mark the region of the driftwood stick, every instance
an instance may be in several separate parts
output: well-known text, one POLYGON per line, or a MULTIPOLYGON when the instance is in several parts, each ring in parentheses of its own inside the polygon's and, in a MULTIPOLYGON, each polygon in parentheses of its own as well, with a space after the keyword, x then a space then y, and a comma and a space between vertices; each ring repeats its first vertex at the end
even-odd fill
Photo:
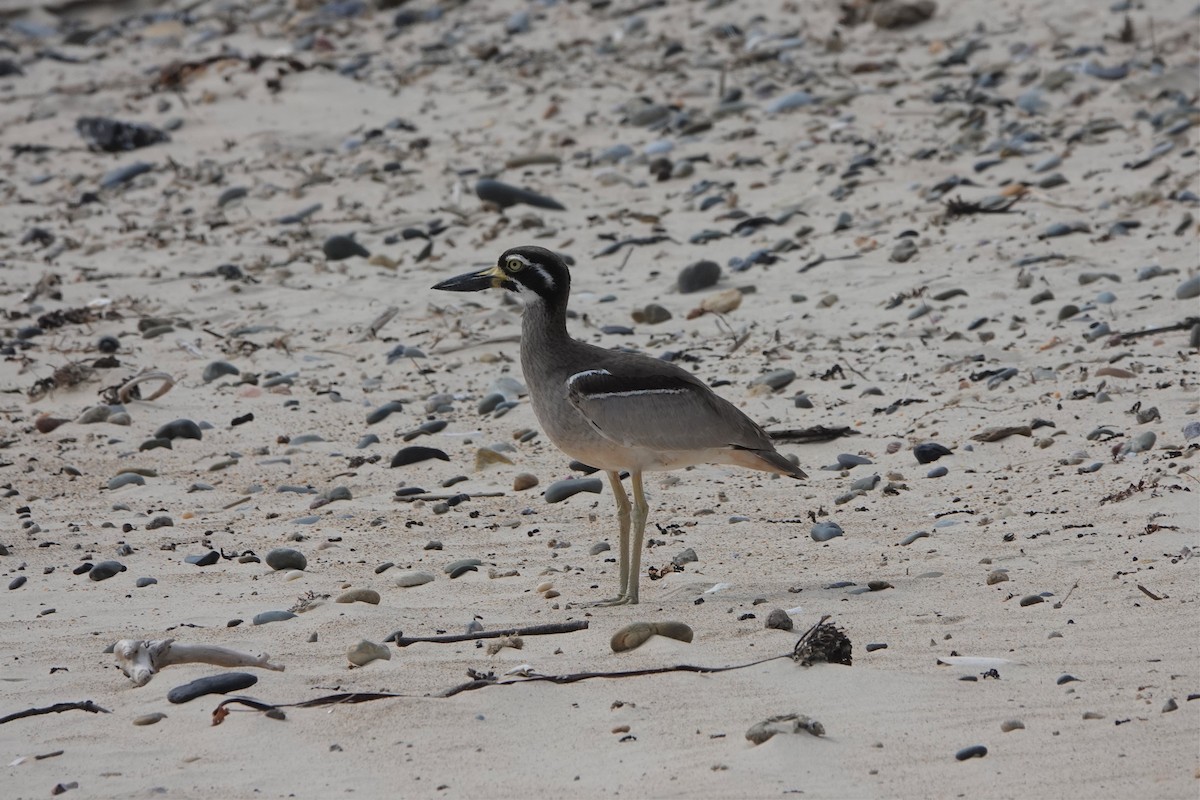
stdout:
POLYGON ((110 711, 97 705, 90 700, 75 702, 61 702, 48 707, 32 708, 0 717, 0 724, 28 717, 53 713, 59 713, 71 710, 81 710, 93 713, 111 713, 110 711))
POLYGON ((470 499, 489 497, 500 497, 505 496, 505 492, 495 492, 463 493, 457 494, 418 494, 393 497, 396 502, 412 502, 420 500, 437 501, 445 501, 461 497, 465 494, 470 499))
POLYGON ((404 637, 400 631, 384 640, 394 643, 400 648, 415 643, 450 643, 510 636, 528 636, 566 633, 587 629, 589 624, 585 619, 571 622, 548 624, 481 632, 420 637, 404 637))

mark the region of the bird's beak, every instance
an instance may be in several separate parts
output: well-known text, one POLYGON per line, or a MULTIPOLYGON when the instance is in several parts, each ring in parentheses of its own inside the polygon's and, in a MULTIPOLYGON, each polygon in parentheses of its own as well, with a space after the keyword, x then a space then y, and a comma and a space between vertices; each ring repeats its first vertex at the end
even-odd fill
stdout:
POLYGON ((494 266, 484 270, 467 273, 445 280, 431 287, 436 290, 463 292, 469 292, 480 291, 491 288, 500 288, 505 277, 499 267, 494 266))

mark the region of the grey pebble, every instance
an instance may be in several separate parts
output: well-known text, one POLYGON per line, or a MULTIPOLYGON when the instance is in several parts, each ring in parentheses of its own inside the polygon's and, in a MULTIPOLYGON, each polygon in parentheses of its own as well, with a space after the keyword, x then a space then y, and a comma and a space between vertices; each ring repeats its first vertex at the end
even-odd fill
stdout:
POLYGON ((146 524, 146 530, 152 530, 163 527, 173 527, 174 524, 172 519, 168 516, 165 515, 156 517, 146 524))
POLYGON ((885 643, 867 643, 865 647, 866 652, 874 652, 880 650, 887 649, 888 645, 885 643))
POLYGON ((167 694, 168 701, 174 704, 181 704, 205 695, 214 694, 223 694, 248 688, 258 683, 258 677, 250 673, 242 672, 227 672, 215 675, 203 677, 172 689, 167 694))
POLYGON ((870 459, 860 455, 854 454, 842 453, 837 456, 837 462, 839 466, 845 469, 850 469, 856 466, 865 465, 869 465, 873 463, 870 459))
POLYGON ((449 577, 452 579, 456 579, 469 572, 478 572, 478 566, 473 564, 464 564, 449 571, 449 577))
POLYGON ((916 243, 909 237, 904 237, 893 249, 889 257, 889 260, 896 263, 905 263, 916 255, 918 251, 916 243))
POLYGON ((144 477, 136 473, 127 472, 118 475, 109 480, 107 486, 108 490, 115 490, 124 486, 131 485, 145 485, 146 482, 144 477))
POLYGON ((865 492, 873 490, 881 480, 881 476, 877 473, 860 478, 851 483, 850 490, 857 492, 865 492))
POLYGON ((171 440, 183 438, 201 440, 202 436, 201 428, 195 421, 188 419, 177 419, 158 428, 154 435, 155 438, 171 440))
POLYGON ((102 581, 112 577, 118 573, 126 571, 126 566, 117 561, 110 560, 101 562, 92 567, 88 572, 88 577, 93 581, 102 581))
POLYGON ((297 224, 303 222, 322 208, 322 203, 315 203, 300 210, 300 211, 280 217, 275 222, 280 225, 297 224))
POLYGON ((227 375, 231 375, 235 376, 240 374, 240 370, 230 362, 217 360, 209 363, 203 370, 202 377, 205 383, 209 383, 219 378, 227 375))
POLYGON ((689 547, 674 556, 671 560, 675 566, 682 566, 688 563, 698 562, 698 556, 693 548, 689 547))
POLYGON ((913 533, 901 540, 899 544, 902 546, 907 546, 922 538, 926 538, 930 536, 929 532, 922 530, 913 533))
POLYGON ((794 622, 784 609, 775 608, 769 613, 765 625, 765 629, 775 629, 788 631, 792 630, 794 626, 794 622))
POLYGON ((760 376, 750 382, 750 386, 760 385, 764 385, 776 391, 783 389, 791 383, 796 377, 796 371, 789 369, 778 369, 760 376))
POLYGON ((685 294, 703 290, 716 284, 721 276, 721 267, 715 261, 707 260, 701 260, 682 268, 677 278, 677 287, 679 292, 685 294))
POLYGON ((830 521, 825 521, 813 525, 810 531, 810 535, 813 540, 819 542, 825 542, 844 535, 843 529, 836 522, 830 521))
POLYGON ((18 576, 8 583, 8 590, 15 590, 21 588, 27 581, 27 576, 18 576))
POLYGON ((347 660, 356 666, 361 667, 376 660, 391 660, 391 649, 385 645, 375 643, 369 640, 364 639, 347 650, 347 660))
POLYGON ((257 613, 252 619, 252 624, 257 625, 262 625, 280 621, 285 621, 297 617, 295 613, 285 610, 274 610, 257 613))
POLYGON ((1121 448, 1122 452, 1127 453, 1139 453, 1149 451, 1154 447, 1157 437, 1153 431, 1145 431, 1125 443, 1121 448))
POLYGON ((237 186, 226 188, 218 197, 217 202, 217 207, 222 207, 236 200, 244 198, 248 195, 248 191, 247 187, 237 186))
POLYGON ((1190 278, 1182 283, 1177 287, 1175 295, 1177 299, 1191 299, 1200 296, 1200 274, 1190 278))
POLYGON ((220 559, 220 554, 217 550, 212 550, 207 553, 202 555, 193 555, 185 557, 185 562, 197 566, 210 566, 217 563, 220 559))
POLYGON ((389 569, 394 566, 394 562, 387 561, 389 562, 384 562, 378 565, 374 568, 374 574, 381 574, 389 569))
POLYGON ((444 567, 443 571, 448 574, 452 574, 457 571, 461 571, 465 567, 477 567, 483 565, 483 560, 476 558, 463 558, 452 562, 444 567))
POLYGON ((1007 720, 1001 723, 1000 727, 1003 732, 1010 732, 1016 730, 1022 730, 1026 728, 1023 722, 1019 720, 1014 719, 1012 720, 1007 720))
POLYGON ((553 483, 546 489, 544 496, 547 503, 556 503, 561 502, 580 492, 601 493, 603 486, 602 480, 598 478, 568 478, 553 483))
POLYGON ((306 434, 301 434, 293 437, 289 440, 288 444, 292 446, 300 446, 306 444, 326 441, 321 435, 313 433, 308 433, 306 434))
POLYGON ((146 162, 135 162, 114 169, 104 175, 100 181, 100 188, 109 189, 115 188, 141 175, 153 170, 154 166, 146 162))
POLYGON ((435 580, 434 575, 427 572, 416 570, 410 570, 396 575, 393 579, 393 584, 400 588, 410 588, 422 585, 431 582, 435 580))
POLYGON ((288 569, 305 570, 307 565, 307 560, 303 553, 291 548, 281 547, 270 550, 265 557, 265 563, 275 571, 288 569))
POLYGON ((594 544, 589 548, 589 554, 594 556, 604 552, 608 552, 611 551, 611 546, 608 542, 602 541, 594 544))
POLYGON ((135 585, 138 588, 145 588, 158 583, 157 579, 152 577, 141 577, 136 580, 135 585))
POLYGON ((1018 605, 1025 607, 1045 602, 1045 598, 1040 595, 1028 595, 1021 598, 1018 605))
POLYGON ((372 433, 371 434, 367 434, 361 437, 355 445, 356 449, 364 449, 372 445, 380 442, 379 437, 372 433))
POLYGON ((944 466, 937 466, 927 472, 926 477, 929 478, 938 478, 943 477, 948 474, 948 468, 944 466))

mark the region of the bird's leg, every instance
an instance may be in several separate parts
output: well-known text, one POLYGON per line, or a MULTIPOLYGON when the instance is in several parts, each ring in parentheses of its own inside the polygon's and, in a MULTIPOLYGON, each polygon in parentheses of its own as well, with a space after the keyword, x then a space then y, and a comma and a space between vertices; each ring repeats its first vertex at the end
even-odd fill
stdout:
POLYGON ((627 585, 629 581, 631 507, 629 499, 621 482, 620 475, 618 471, 607 471, 607 473, 617 506, 617 513, 620 531, 619 536, 619 562, 620 566, 619 581, 619 595, 615 598, 596 603, 597 606, 619 605, 627 602, 627 585))
POLYGON ((648 514, 648 504, 644 494, 641 470, 631 470, 631 482, 633 493, 632 525, 633 529, 633 538, 630 548, 630 563, 626 586, 622 594, 629 604, 638 604, 639 597, 640 566, 644 535, 648 514))

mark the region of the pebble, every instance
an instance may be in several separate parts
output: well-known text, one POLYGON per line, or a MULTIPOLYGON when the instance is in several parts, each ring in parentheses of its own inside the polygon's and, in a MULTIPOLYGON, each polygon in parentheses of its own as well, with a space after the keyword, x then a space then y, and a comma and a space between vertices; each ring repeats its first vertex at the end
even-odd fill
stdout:
POLYGON ((865 465, 870 465, 873 463, 870 459, 860 455, 854 454, 842 453, 837 456, 837 462, 840 467, 844 469, 851 469, 856 466, 865 465))
POLYGON ((359 602, 368 604, 377 605, 381 603, 381 597, 378 591, 365 588, 357 588, 348 590, 339 595, 335 600, 336 603, 342 603, 346 604, 359 602))
POLYGON ((721 276, 721 268, 715 261, 707 260, 701 260, 684 267, 680 272, 677 278, 677 288, 679 292, 684 294, 696 292, 714 286, 719 280, 721 276))
POLYGON ((181 704, 205 695, 214 694, 223 694, 248 688, 258 683, 258 677, 250 673, 242 672, 227 672, 219 674, 200 678, 183 685, 172 688, 167 695, 168 701, 173 704, 181 704))
POLYGON ((1028 595, 1021 598, 1018 605, 1025 607, 1045 602, 1045 598, 1040 595, 1028 595))
POLYGON ((450 458, 444 451, 434 448, 419 446, 411 446, 400 449, 392 458, 390 464, 391 468, 409 465, 432 459, 436 459, 449 462, 450 458))
POLYGON ((9 590, 15 590, 21 588, 27 581, 27 576, 18 576, 9 582, 8 587, 9 590))
POLYGON ((112 577, 119 573, 126 571, 126 566, 119 562, 112 560, 99 562, 88 571, 88 577, 93 581, 102 581, 112 577))
POLYGON ((611 551, 611 545, 607 542, 602 541, 594 544, 589 548, 589 554, 594 556, 602 553, 611 551))
POLYGON ((810 531, 810 535, 813 540, 817 542, 826 542, 844 535, 843 529, 836 522, 830 521, 825 521, 813 525, 810 531))
POLYGON ((170 440, 179 439, 189 439, 202 440, 202 434, 200 426, 191 419, 178 419, 163 425, 156 430, 153 438, 170 440))
POLYGON ((163 712, 152 712, 145 714, 139 715, 132 720, 132 724, 136 726, 146 726, 155 724, 168 717, 163 712))
POLYGON ((796 371, 789 369, 778 369, 760 376, 751 381, 750 386, 765 386, 774 391, 780 391, 796 379, 796 371))
POLYGON ((1175 295, 1177 299, 1191 299, 1200 296, 1200 273, 1188 279, 1179 285, 1176 290, 1175 295))
POLYGON ((615 652, 625 652, 633 650, 642 645, 653 635, 660 635, 687 643, 693 640, 694 633, 691 627, 681 622, 670 621, 650 623, 640 622, 630 624, 623 627, 614 634, 610 642, 611 649, 615 652))
POLYGON ((201 555, 192 555, 185 557, 185 562, 193 565, 202 567, 206 566, 210 566, 217 563, 220 559, 220 552, 213 550, 205 554, 201 555))
POLYGON ((1022 721, 1013 719, 1014 720, 1007 720, 1001 723, 1000 727, 1003 732, 1010 732, 1016 730, 1022 730, 1026 728, 1022 721))
POLYGON ((922 538, 926 538, 930 536, 929 532, 922 530, 913 533, 901 540, 899 544, 902 546, 907 546, 922 538))
POLYGON ((226 361, 212 361, 203 369, 202 378, 206 384, 225 376, 236 376, 240 374, 240 370, 232 364, 226 361))
POLYGON ((356 666, 361 667, 376 660, 391 660, 391 651, 388 646, 363 639, 347 650, 347 658, 350 663, 356 666))
POLYGON ((401 588, 410 588, 418 586, 434 581, 435 577, 431 573, 417 570, 410 570, 396 575, 392 581, 395 586, 401 588))
POLYGON ((527 472, 522 472, 513 477, 513 487, 514 491, 524 491, 537 486, 539 481, 535 475, 527 472))
POLYGON ((145 588, 158 583, 157 579, 152 577, 141 577, 136 580, 135 585, 138 588, 145 588))
POLYGON ((675 566, 680 567, 688 563, 693 563, 699 561, 697 554, 693 548, 689 547, 674 556, 671 560, 675 566))
POLYGON ((135 162, 111 170, 102 177, 99 184, 101 189, 114 189, 126 183, 143 174, 153 171, 154 166, 146 162, 135 162))
POLYGON ((868 653, 886 649, 889 647, 886 643, 867 643, 864 648, 868 653))
POLYGON ((269 550, 264 559, 266 564, 274 570, 306 570, 307 560, 304 554, 292 548, 280 547, 269 550))
POLYGON ((476 558, 463 558, 454 561, 444 567, 443 571, 448 574, 452 575, 457 572, 461 574, 461 571, 467 568, 482 566, 483 560, 476 558))
POLYGON ((881 480, 881 476, 877 473, 860 478, 851 483, 850 489, 855 492, 867 492, 873 490, 881 480))
POLYGON ((328 260, 333 261, 342 260, 356 256, 366 258, 370 258, 370 252, 350 236, 344 235, 334 235, 329 237, 323 242, 322 249, 324 254, 328 260))
POLYGON ((960 750, 955 754, 955 758, 960 761, 976 758, 981 758, 987 755, 988 751, 986 747, 982 745, 973 745, 960 750))
POLYGON ((1011 580, 1006 570, 999 569, 991 571, 987 576, 986 581, 987 585, 993 585, 1011 580))
POLYGON ((393 413, 402 411, 404 406, 400 401, 390 401, 381 405, 369 413, 366 418, 367 425, 374 425, 384 420, 393 413))
POLYGON ((794 622, 784 609, 775 608, 769 613, 764 628, 790 631, 794 629, 794 622))
POLYGON ((913 449, 913 453, 919 463, 924 464, 931 463, 945 456, 952 455, 952 451, 942 445, 932 442, 928 442, 917 445, 913 449))
POLYGON ((480 200, 494 204, 503 210, 515 205, 522 204, 545 209, 556 210, 567 210, 560 202, 548 196, 537 193, 527 189, 491 179, 482 179, 476 182, 474 189, 480 200))
POLYGON ((115 490, 128 485, 145 485, 146 482, 144 477, 136 473, 126 472, 118 475, 109 480, 107 486, 108 490, 115 490))
POLYGON ((948 474, 948 468, 944 466, 939 466, 927 471, 926 477, 931 479, 943 477, 948 474))
POLYGON ((258 613, 252 619, 252 624, 257 625, 261 625, 293 619, 297 616, 295 613, 284 610, 273 610, 258 613))
POLYGON ((603 488, 603 481, 598 478, 568 478, 553 483, 544 491, 544 497, 547 503, 556 503, 561 502, 581 492, 587 492, 599 494, 603 488))

